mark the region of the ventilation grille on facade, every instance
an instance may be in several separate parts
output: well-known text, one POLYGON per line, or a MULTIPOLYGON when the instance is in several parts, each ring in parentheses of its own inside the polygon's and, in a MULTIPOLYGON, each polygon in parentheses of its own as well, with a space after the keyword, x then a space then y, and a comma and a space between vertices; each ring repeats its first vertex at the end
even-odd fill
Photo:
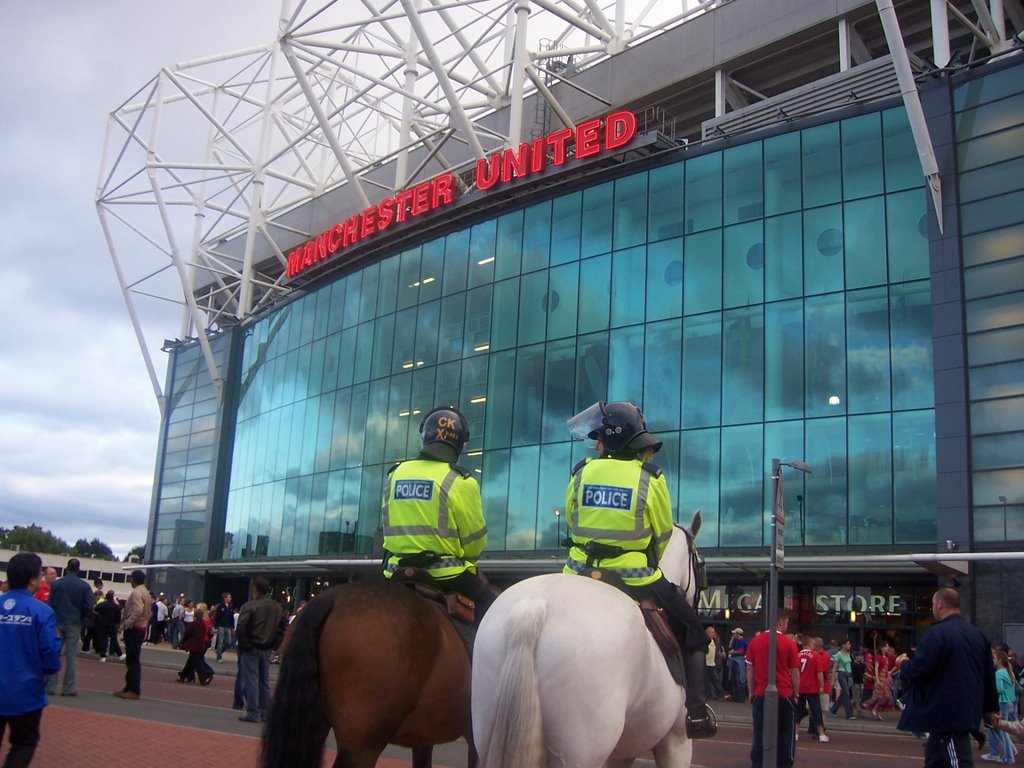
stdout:
POLYGON ((854 104, 867 103, 900 93, 899 87, 890 56, 886 56, 817 81, 702 123, 702 136, 705 140, 720 136, 735 135, 799 118, 854 104))

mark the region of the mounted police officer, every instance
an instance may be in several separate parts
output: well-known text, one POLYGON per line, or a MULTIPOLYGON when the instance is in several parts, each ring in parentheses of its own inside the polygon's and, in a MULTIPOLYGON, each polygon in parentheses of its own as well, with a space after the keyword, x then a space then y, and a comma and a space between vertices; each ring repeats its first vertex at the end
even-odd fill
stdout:
POLYGON ((715 715, 706 705, 705 660, 708 639, 694 610, 676 586, 668 581, 657 566, 671 536, 673 525, 670 496, 664 476, 650 460, 663 444, 647 431, 642 411, 630 402, 601 402, 596 403, 567 422, 574 437, 595 439, 599 458, 583 460, 574 467, 567 491, 566 506, 572 543, 564 573, 579 573, 593 566, 616 573, 625 583, 625 592, 635 599, 652 598, 663 608, 683 651, 683 664, 686 680, 687 735, 691 738, 711 738, 717 731, 715 715))
POLYGON ((469 426, 464 416, 452 406, 436 408, 425 416, 420 425, 422 449, 416 458, 395 465, 389 472, 390 477, 382 508, 384 540, 384 574, 388 579, 401 568, 411 566, 425 569, 446 593, 456 592, 472 599, 476 605, 477 624, 496 597, 488 585, 476 572, 476 562, 485 548, 487 531, 483 515, 479 486, 469 471, 455 463, 470 435, 469 426))

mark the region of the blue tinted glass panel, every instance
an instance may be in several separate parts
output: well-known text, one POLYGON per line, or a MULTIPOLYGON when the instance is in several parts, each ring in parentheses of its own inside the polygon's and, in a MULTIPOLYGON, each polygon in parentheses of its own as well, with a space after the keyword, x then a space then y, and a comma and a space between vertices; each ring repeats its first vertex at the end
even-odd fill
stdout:
MULTIPOLYGON (((968 337, 968 360, 970 365, 977 366, 1005 362, 1008 356, 1007 350, 1017 350, 1024 349, 1024 328, 1011 328, 980 333, 968 337)), ((1013 352, 1014 357, 1018 356, 1013 352)))
POLYGON ((370 322, 359 325, 356 332, 355 364, 353 368, 353 382, 366 382, 370 377, 375 323, 370 322))
POLYGON ((552 209, 552 216, 550 229, 551 235, 551 264, 560 264, 578 260, 580 253, 580 240, 582 193, 576 192, 571 194, 557 198, 551 203, 552 209))
POLYGON ((844 120, 841 125, 843 172, 843 196, 846 200, 880 194, 884 191, 881 125, 880 114, 873 113, 844 120))
POLYGON ((343 328, 351 327, 359 322, 359 316, 360 298, 362 279, 362 273, 358 272, 350 275, 345 278, 345 296, 344 307, 343 328))
POLYGON ((679 510, 702 509, 702 525, 698 544, 703 548, 719 546, 719 480, 720 434, 718 429, 682 431, 680 442, 679 484, 680 490, 677 500, 679 510))
POLYGON ((982 470, 1010 468, 1021 465, 1024 454, 1024 432, 1018 431, 1012 434, 978 436, 971 438, 971 465, 973 469, 982 470))
POLYGON ((633 247, 645 243, 647 239, 646 225, 648 200, 647 173, 641 173, 615 180, 614 185, 614 214, 613 249, 616 250, 633 247))
POLYGON ((724 179, 724 223, 728 225, 762 218, 764 214, 764 200, 762 162, 762 144, 758 142, 752 142, 728 149, 723 153, 724 179))
POLYGON ((466 296, 465 330, 463 355, 468 357, 473 354, 477 349, 489 344, 491 310, 492 298, 492 286, 486 285, 468 291, 466 296))
POLYGON ((572 263, 550 269, 548 293, 545 298, 544 307, 547 317, 547 339, 561 338, 575 335, 577 323, 579 268, 578 264, 572 263))
POLYGON ((815 471, 805 479, 806 544, 811 545, 841 545, 847 543, 847 439, 845 418, 828 418, 808 420, 805 425, 807 446, 805 459, 815 471))
POLYGON ((814 297, 806 299, 805 310, 805 367, 806 371, 805 400, 805 413, 807 417, 828 416, 844 413, 847 400, 845 378, 846 364, 844 307, 831 297, 814 297))
POLYGON ((1024 207, 1024 191, 1018 191, 982 201, 963 205, 961 209, 961 224, 963 233, 968 234, 991 229, 1001 228, 1020 222, 1020 212, 1024 207))
POLYGON ((984 77, 974 79, 955 88, 953 94, 953 104, 957 111, 983 104, 1022 92, 1023 88, 1018 70, 1013 67, 989 74, 984 77))
POLYGON ((684 255, 683 304, 684 314, 693 314, 720 309, 722 305, 722 239, 721 230, 714 230, 685 238, 684 255))
POLYGON ((927 280, 911 284, 890 286, 890 310, 892 377, 892 404, 894 409, 929 408, 934 405, 934 387, 931 333, 931 309, 930 292, 927 280))
POLYGON ((851 417, 848 424, 849 508, 849 540, 851 545, 872 544, 891 544, 893 533, 892 488, 892 454, 890 414, 876 414, 872 415, 851 417))
POLYGON ((889 355, 890 344, 889 333, 889 297, 885 288, 876 288, 847 293, 847 355, 848 413, 858 413, 888 411, 890 407, 890 383, 891 377, 889 355))
POLYGON ((484 355, 478 355, 463 361, 460 381, 461 387, 459 396, 455 401, 456 406, 460 409, 470 426, 471 434, 464 449, 467 453, 482 447, 485 428, 486 400, 488 388, 488 358, 484 355))
POLYGON ((515 382, 512 436, 512 446, 540 443, 542 423, 542 410, 544 399, 544 345, 535 345, 531 347, 520 348, 517 355, 515 382))
MULTIPOLYGON (((406 251, 401 254, 397 289, 398 291, 396 308, 403 309, 414 306, 419 299, 420 271, 422 249, 418 247, 406 251)), ((362 321, 371 317, 361 316, 362 321)))
POLYGON ((533 550, 537 542, 537 493, 539 481, 539 464, 540 450, 539 445, 514 449, 510 451, 509 477, 509 487, 516 489, 515 493, 509 494, 504 509, 507 519, 505 549, 509 551, 533 550))
POLYGON ((764 299, 764 246, 761 220, 725 228, 724 240, 724 307, 735 307, 761 303, 764 299))
POLYGON ((524 212, 520 210, 500 217, 497 222, 496 251, 496 259, 494 276, 497 281, 518 275, 520 271, 523 245, 524 212))
POLYGON ((803 285, 803 253, 802 214, 794 213, 765 220, 765 298, 769 301, 799 297, 802 293, 803 285))
POLYGON ((439 324, 438 362, 447 362, 460 359, 462 355, 465 306, 465 293, 445 297, 441 303, 439 324))
MULTIPOLYGON (((770 469, 773 458, 778 458, 784 462, 796 459, 802 460, 804 451, 804 433, 802 420, 764 424, 764 454, 766 466, 770 469)), ((803 498, 805 494, 804 480, 806 475, 783 466, 783 502, 786 515, 785 532, 785 540, 787 544, 802 545, 807 522, 803 518, 803 498)), ((771 517, 769 513, 773 505, 773 490, 771 481, 765 481, 762 505, 764 511, 762 536, 766 542, 771 540, 771 517)))
POLYGON ((444 295, 448 295, 465 290, 468 271, 469 247, 469 230, 464 230, 448 235, 445 241, 445 256, 442 289, 444 295))
POLYGON ((885 230, 885 211, 883 198, 876 197, 849 202, 843 206, 844 226, 845 272, 846 285, 848 289, 885 284, 887 280, 887 260, 885 230))
POLYGON ((643 408, 648 428, 655 432, 679 429, 681 412, 682 334, 682 320, 676 319, 647 325, 645 345, 643 408))
POLYGON ((972 368, 969 373, 970 381, 970 391, 972 399, 979 399, 1001 397, 1020 394, 1024 394, 1024 362, 1012 362, 978 368, 972 368))
POLYGON ((508 351, 490 355, 487 394, 486 419, 487 425, 483 447, 488 450, 511 445, 512 414, 515 376, 515 351, 508 351))
MULTIPOLYGON (((971 426, 973 434, 978 434, 1017 431, 1024 431, 1024 398, 1018 397, 982 402, 972 402, 971 407, 971 426)), ((1007 454, 1006 458, 1012 465, 1024 464, 1024 452, 1012 452, 1007 454)))
POLYGON ((469 284, 470 289, 493 281, 494 276, 496 220, 492 220, 472 226, 470 236, 469 284))
POLYGON ((888 196, 886 200, 887 218, 887 238, 890 266, 890 281, 901 282, 929 277, 929 269, 927 223, 925 209, 925 191, 920 189, 888 196))
POLYGON ((682 238, 677 238, 648 245, 646 310, 648 321, 680 316, 682 312, 683 255, 682 238))
POLYGON ((844 243, 842 207, 838 205, 804 211, 804 277, 806 294, 811 295, 842 290, 844 277, 844 243))
MULTIPOLYGON (((330 335, 341 329, 343 316, 345 295, 345 287, 344 280, 340 279, 334 281, 330 287, 330 308, 327 323, 326 335, 330 335)), ((254 356, 258 345, 249 343, 246 347, 246 366, 251 362, 250 358, 254 356)), ((259 326, 266 328, 269 323, 261 322, 259 326)), ((397 261, 393 258, 386 261, 391 262, 397 261)))
POLYGON ((406 459, 409 424, 412 419, 410 403, 411 397, 412 373, 405 373, 393 376, 389 379, 390 389, 388 407, 386 414, 386 426, 384 460, 390 462, 406 459))
MULTIPOLYGON (((422 247, 419 293, 419 299, 421 303, 437 299, 441 295, 444 260, 445 242, 442 238, 427 243, 422 247)), ((382 270, 382 282, 385 277, 382 270)))
POLYGON ((684 428, 716 426, 721 423, 722 318, 718 312, 704 315, 684 318, 682 372, 683 387, 682 400, 682 418, 684 428))
POLYGON ((720 227, 722 223, 722 157, 719 152, 688 160, 685 165, 685 183, 684 187, 685 213, 685 232, 690 233, 720 227))
POLYGON ((545 336, 545 323, 546 317, 544 308, 547 303, 548 274, 545 270, 526 274, 521 278, 519 311, 518 320, 518 331, 519 345, 532 344, 542 341, 545 336))
POLYGON ((417 326, 417 308, 414 306, 396 313, 394 324, 394 342, 390 372, 394 373, 411 370, 416 367, 415 350, 415 338, 417 326))
POLYGON ((540 450, 540 464, 538 486, 538 500, 536 512, 537 549, 561 549, 560 541, 566 537, 567 518, 564 504, 568 473, 572 465, 570 459, 570 445, 565 443, 543 445, 540 450), (557 508, 559 515, 553 514, 557 508))
POLYGON ((770 215, 794 211, 801 207, 802 191, 801 151, 800 134, 795 132, 766 139, 763 143, 764 163, 764 182, 765 214, 770 215))
POLYGON ((983 167, 1018 157, 1023 153, 1022 144, 1024 144, 1024 124, 998 133, 960 142, 957 147, 958 168, 961 172, 983 167))
POLYGON ((934 412, 929 410, 893 413, 893 479, 895 538, 896 544, 921 543, 935 543, 937 533, 936 510, 934 412))
POLYGON ((922 185, 923 181, 923 173, 905 109, 898 107, 882 113, 885 186, 887 192, 900 190, 922 185))
POLYGON ((544 406, 542 414, 543 422, 542 440, 546 442, 563 441, 568 437, 565 422, 575 414, 573 382, 575 378, 576 354, 576 340, 571 338, 547 343, 545 353, 544 406))
POLYGON ((515 347, 518 327, 519 305, 519 279, 515 278, 496 283, 494 287, 490 342, 490 351, 495 351, 515 347))
POLYGON ((436 354, 438 343, 438 334, 440 311, 440 301, 433 301, 426 304, 421 304, 418 309, 417 318, 416 339, 414 356, 416 369, 426 366, 431 366, 437 363, 436 354))
POLYGON ((837 202, 841 199, 841 161, 839 127, 839 123, 833 123, 802 130, 802 157, 803 199, 805 208, 837 202))
POLYGON ((762 522, 764 513, 761 495, 766 472, 762 446, 762 428, 760 424, 725 428, 721 429, 721 492, 720 545, 725 547, 762 546, 762 522))
POLYGON ((649 240, 655 241, 682 235, 684 218, 683 211, 683 163, 676 163, 649 171, 649 189, 648 234, 649 240))
POLYGON ((1021 304, 1019 291, 1012 293, 994 297, 969 301, 966 306, 966 328, 968 332, 982 331, 1024 324, 1024 304, 1021 304))
POLYGON ((579 334, 606 329, 609 323, 610 281, 611 259, 610 255, 606 255, 581 262, 579 309, 579 334))
POLYGON ((1020 157, 959 175, 960 204, 962 204, 993 197, 1018 190, 1024 187, 1024 157, 1020 157))
POLYGON ((964 295, 968 300, 1002 293, 1010 289, 1024 287, 1024 258, 1016 260, 986 265, 965 270, 964 277, 964 295))
POLYGON ((639 247, 613 253, 612 259, 611 308, 611 327, 634 324, 643 322, 645 308, 644 304, 646 281, 646 247, 639 247))
POLYGON ((605 253, 611 250, 611 245, 613 214, 612 208, 613 184, 609 182, 598 186, 588 188, 583 191, 581 228, 581 258, 586 258, 590 256, 605 253))
POLYGON ((722 360, 722 424, 737 424, 763 420, 764 361, 764 325, 763 308, 758 307, 730 310, 723 313, 722 360))
POLYGON ((486 551, 501 551, 505 549, 506 510, 508 502, 509 451, 505 450, 487 451, 483 456, 483 473, 488 481, 482 484, 481 491, 483 505, 484 517, 488 522, 488 531, 486 551))
POLYGON ((576 374, 576 396, 573 412, 577 413, 598 400, 608 400, 608 365, 609 361, 608 342, 608 333, 599 333, 581 337, 578 340, 578 348, 576 374))
POLYGON ((626 400, 634 402, 642 388, 644 354, 643 356, 644 330, 643 326, 632 326, 614 330, 610 332, 608 387, 608 400, 626 400))
MULTIPOLYGON (((388 315, 369 325, 374 325, 373 350, 371 372, 371 377, 375 379, 385 376, 392 372, 392 353, 395 336, 395 315, 388 315)), ((412 310, 411 318, 415 318, 415 310, 412 310)))
POLYGON ((798 299, 786 302, 765 305, 765 379, 764 384, 765 416, 768 421, 802 418, 804 405, 804 362, 803 358, 804 342, 803 302, 798 299))
POLYGON ((524 212, 522 263, 522 273, 547 268, 551 246, 552 221, 551 217, 552 205, 550 201, 527 207, 524 212))

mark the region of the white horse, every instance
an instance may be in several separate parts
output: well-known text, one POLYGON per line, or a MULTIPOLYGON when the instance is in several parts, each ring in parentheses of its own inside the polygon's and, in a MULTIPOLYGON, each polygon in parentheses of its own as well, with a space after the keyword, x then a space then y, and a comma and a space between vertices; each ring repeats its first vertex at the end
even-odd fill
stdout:
MULTIPOLYGON (((663 655, 646 626, 637 603, 614 586, 579 575, 548 574, 521 581, 501 594, 482 621, 475 643, 472 682, 472 711, 474 739, 481 758, 480 768, 596 768, 603 765, 628 768, 636 758, 652 751, 657 768, 689 768, 692 756, 692 742, 686 737, 684 689, 674 682, 663 655)), ((691 605, 696 596, 696 551, 692 543, 702 523, 698 509, 688 529, 676 525, 660 564, 665 577, 683 591, 691 605)))

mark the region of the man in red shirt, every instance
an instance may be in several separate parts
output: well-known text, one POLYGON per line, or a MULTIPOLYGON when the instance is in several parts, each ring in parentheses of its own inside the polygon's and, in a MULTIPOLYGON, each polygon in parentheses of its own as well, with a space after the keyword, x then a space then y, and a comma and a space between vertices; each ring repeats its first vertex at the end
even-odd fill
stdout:
POLYGON ((830 742, 824 727, 820 696, 825 690, 825 675, 830 667, 827 654, 819 653, 822 649, 822 639, 806 636, 803 642, 803 648, 799 653, 800 674, 798 691, 799 697, 797 717, 799 723, 810 712, 809 732, 823 743, 830 742))
MULTIPOLYGON (((799 653, 795 643, 784 634, 788 628, 789 616, 787 611, 780 610, 776 625, 776 657, 775 684, 778 690, 778 712, 776 768, 792 768, 795 754, 795 723, 796 699, 799 688, 799 653)), ((749 642, 746 658, 748 689, 753 709, 753 741, 751 749, 751 768, 762 768, 762 736, 764 716, 764 697, 768 682, 769 633, 763 631, 749 642)))
POLYGON ((44 567, 44 577, 33 596, 41 602, 48 603, 51 587, 56 578, 56 569, 52 567, 44 567))

